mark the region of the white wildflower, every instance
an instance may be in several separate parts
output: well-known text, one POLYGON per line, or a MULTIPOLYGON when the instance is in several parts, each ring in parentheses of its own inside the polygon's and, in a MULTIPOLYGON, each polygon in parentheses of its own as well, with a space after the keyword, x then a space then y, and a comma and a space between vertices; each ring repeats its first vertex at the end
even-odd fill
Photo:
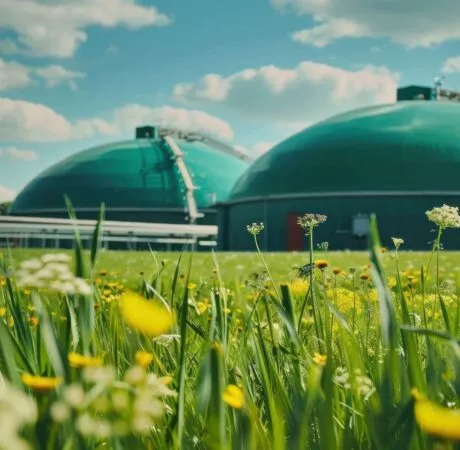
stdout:
POLYGON ((153 423, 151 419, 148 415, 145 414, 141 415, 135 415, 132 421, 132 427, 134 431, 140 434, 148 433, 152 427, 153 423))
POLYGON ((262 223, 254 223, 247 225, 247 229, 248 233, 254 236, 256 236, 261 233, 260 232, 264 230, 264 224, 262 223))
POLYGON ((52 418, 55 422, 60 423, 64 422, 69 419, 70 415, 70 410, 67 404, 61 401, 56 401, 58 402, 53 403, 50 409, 50 413, 52 418))
POLYGON ((83 370, 83 379, 88 382, 96 384, 96 383, 100 383, 109 386, 116 378, 116 368, 108 366, 110 367, 88 367, 83 370))
POLYGON ((134 366, 129 369, 128 370, 125 375, 125 380, 128 384, 133 385, 137 385, 141 383, 145 380, 146 374, 145 370, 142 367, 138 366, 134 366))
POLYGON ((404 244, 404 240, 400 238, 393 237, 391 238, 392 240, 396 250, 398 250, 401 245, 404 244))
POLYGON ((460 228, 460 221, 459 208, 450 206, 444 204, 444 205, 440 207, 436 207, 428 211, 426 211, 426 215, 429 221, 435 223, 438 227, 443 228, 460 228))
POLYGON ((73 383, 65 388, 64 394, 64 398, 68 405, 75 409, 82 407, 85 402, 85 393, 81 384, 73 383))

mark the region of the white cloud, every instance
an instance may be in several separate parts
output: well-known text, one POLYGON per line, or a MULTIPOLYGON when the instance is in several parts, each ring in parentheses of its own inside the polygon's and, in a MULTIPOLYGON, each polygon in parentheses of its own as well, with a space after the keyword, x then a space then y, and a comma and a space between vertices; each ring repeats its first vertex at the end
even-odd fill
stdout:
POLYGON ((0 203, 13 201, 17 194, 16 190, 10 189, 5 186, 0 185, 0 203))
POLYGON ((35 81, 31 78, 35 75, 41 78, 46 82, 47 86, 51 88, 63 83, 67 83, 72 90, 76 90, 76 85, 75 80, 85 78, 86 75, 83 73, 69 70, 60 65, 52 65, 41 67, 37 67, 27 66, 14 61, 6 61, 0 57, 0 91, 3 91, 27 87, 35 81))
POLYGON ((37 75, 46 81, 47 85, 51 88, 63 83, 67 83, 72 90, 78 89, 74 80, 86 78, 84 73, 69 70, 59 65, 51 65, 41 68, 37 68, 35 71, 37 75))
POLYGON ((456 56, 458 57, 451 57, 446 59, 441 70, 445 73, 453 73, 460 72, 460 56, 456 56))
POLYGON ((71 137, 72 128, 71 124, 63 117, 45 105, 19 100, 14 100, 7 98, 0 98, 0 135, 4 141, 25 141, 46 142, 67 140, 71 137))
POLYGON ((0 148, 0 157, 4 156, 8 156, 13 159, 17 159, 27 161, 32 161, 38 159, 38 155, 35 151, 31 150, 20 149, 16 147, 8 147, 6 148, 0 148))
POLYGON ((0 91, 5 91, 10 89, 21 88, 28 86, 32 81, 29 75, 29 69, 25 66, 19 63, 15 62, 8 62, 0 58, 0 91))
POLYGON ((435 2, 428 0, 383 1, 379 0, 271 0, 275 7, 282 9, 289 7, 298 13, 312 16, 317 25, 293 33, 292 37, 295 41, 320 47, 327 45, 335 40, 343 38, 359 38, 364 37, 377 38, 381 37, 390 38, 393 42, 404 45, 410 48, 417 47, 427 47, 447 41, 460 39, 460 2, 449 0, 439 0, 435 2))
POLYGON ((226 77, 215 74, 206 75, 196 83, 182 83, 175 86, 173 94, 176 100, 191 104, 223 103, 249 119, 297 124, 309 123, 339 112, 368 105, 395 101, 398 75, 383 67, 367 66, 358 70, 352 71, 314 62, 306 61, 291 69, 284 69, 272 65, 253 69, 247 69, 226 77))
POLYGON ((72 123, 64 117, 45 105, 19 100, 0 98, 0 135, 4 141, 12 141, 47 142, 83 139, 98 135, 114 136, 129 132, 134 137, 134 131, 137 126, 149 124, 173 127, 184 130, 204 132, 224 140, 233 140, 233 131, 229 124, 221 119, 199 110, 189 110, 181 108, 174 108, 169 106, 153 107, 135 104, 127 105, 115 110, 108 119, 98 117, 82 119, 72 123))
POLYGON ((72 57, 79 45, 87 40, 86 28, 93 26, 112 28, 118 26, 123 26, 132 29, 138 29, 149 26, 165 26, 171 24, 171 19, 166 15, 161 13, 153 6, 145 6, 138 4, 136 0, 63 0, 59 1, 35 0, 0 0, 0 29, 13 31, 17 36, 18 44, 10 40, 3 40, 2 48, 10 53, 21 53, 35 56, 72 57))
POLYGON ((77 139, 84 139, 96 135, 113 135, 120 134, 120 129, 115 125, 103 119, 99 118, 92 118, 90 119, 85 119, 79 120, 73 125, 72 130, 72 138, 77 139))
POLYGON ((135 127, 143 125, 152 124, 168 127, 173 127, 187 131, 194 131, 206 133, 227 141, 232 140, 234 135, 232 128, 226 121, 199 110, 192 110, 167 106, 159 107, 151 107, 135 104, 130 104, 116 110, 113 115, 113 124, 121 130, 134 132, 135 127))

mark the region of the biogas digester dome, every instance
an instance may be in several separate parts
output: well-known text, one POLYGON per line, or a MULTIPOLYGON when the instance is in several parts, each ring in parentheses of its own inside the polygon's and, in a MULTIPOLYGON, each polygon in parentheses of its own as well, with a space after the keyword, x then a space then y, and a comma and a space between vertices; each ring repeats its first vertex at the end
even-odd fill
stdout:
MULTIPOLYGON (((405 239, 405 248, 426 249, 434 238, 432 225, 426 220, 425 211, 441 204, 460 205, 460 104, 455 102, 433 101, 408 101, 394 104, 364 108, 336 116, 304 130, 285 140, 254 162, 237 181, 227 203, 220 205, 219 240, 221 249, 248 250, 253 249, 253 241, 246 231, 246 224, 254 222, 263 222, 266 228, 260 237, 263 249, 272 251, 299 250, 305 248, 306 240, 297 223, 297 217, 305 213, 322 213, 329 217, 315 232, 315 241, 327 241, 333 249, 362 249, 366 247, 370 213, 376 213, 383 244, 389 246, 392 235, 405 239)), ((447 231, 443 240, 447 248, 460 248, 460 232, 447 231)))
POLYGON ((10 209, 11 215, 68 218, 64 197, 64 193, 71 199, 79 219, 95 219, 102 203, 106 203, 106 220, 169 223, 189 223, 193 218, 196 223, 211 224, 216 222, 216 211, 210 207, 217 201, 225 201, 235 181, 248 165, 249 158, 235 149, 209 137, 150 127, 141 127, 136 130, 136 140, 113 143, 89 149, 71 156, 46 170, 27 185, 17 197, 10 209))

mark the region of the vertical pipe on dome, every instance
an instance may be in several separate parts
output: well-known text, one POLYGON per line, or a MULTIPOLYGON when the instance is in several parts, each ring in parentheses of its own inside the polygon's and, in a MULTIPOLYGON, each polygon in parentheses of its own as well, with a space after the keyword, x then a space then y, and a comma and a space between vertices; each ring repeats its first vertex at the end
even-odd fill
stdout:
POLYGON ((183 154, 180 148, 173 138, 173 137, 169 135, 164 135, 163 139, 167 144, 172 151, 175 159, 175 161, 181 175, 186 188, 186 193, 187 205, 190 221, 193 224, 196 220, 203 216, 198 211, 196 203, 194 196, 194 191, 196 188, 194 185, 185 163, 183 159, 183 154))

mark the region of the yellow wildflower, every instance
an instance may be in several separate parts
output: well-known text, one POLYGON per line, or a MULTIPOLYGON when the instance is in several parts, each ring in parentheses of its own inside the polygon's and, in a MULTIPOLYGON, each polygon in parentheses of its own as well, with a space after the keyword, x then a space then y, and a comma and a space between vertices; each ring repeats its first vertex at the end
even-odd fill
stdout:
POLYGON ((223 393, 223 399, 226 404, 233 408, 237 409, 241 409, 244 405, 244 394, 242 390, 236 385, 231 384, 226 387, 223 393))
POLYGON ((146 368, 149 366, 153 359, 153 354, 148 352, 138 351, 135 355, 135 359, 138 365, 143 366, 141 367, 146 368))
POLYGON ((324 268, 328 267, 328 261, 324 259, 320 259, 315 261, 315 266, 319 268, 320 269, 326 269, 324 268))
POLYGON ((342 270, 340 268, 336 267, 334 269, 333 267, 333 271, 332 269, 334 275, 338 275, 341 274, 342 270))
POLYGON ((0 317, 4 317, 6 314, 6 307, 0 307, 0 317))
POLYGON ((164 307, 156 302, 147 300, 141 296, 132 292, 128 292, 123 295, 120 302, 121 313, 127 325, 146 335, 153 337, 157 337, 169 331, 174 323, 174 315, 164 307))
POLYGON ((317 353, 315 353, 313 357, 313 360, 316 364, 324 366, 325 365, 327 360, 327 356, 326 355, 322 355, 317 353))
POLYGON ((212 306, 207 298, 206 298, 201 301, 197 302, 198 313, 201 315, 202 314, 213 307, 212 306))
POLYGON ((197 285, 194 283, 188 283, 187 288, 189 289, 187 290, 192 290, 196 289, 197 285))
POLYGON ((68 353, 68 360, 71 367, 79 368, 99 366, 103 364, 102 358, 98 357, 89 356, 85 356, 75 352, 68 353))
POLYGON ((30 317, 30 324, 33 326, 37 326, 39 323, 39 318, 35 316, 31 316, 33 317, 30 317))
POLYGON ((24 384, 29 387, 33 390, 39 392, 48 392, 55 389, 62 382, 62 378, 58 377, 46 377, 34 376, 30 374, 26 373, 21 377, 24 384))
POLYGON ((411 392, 415 399, 415 403, 414 410, 415 418, 420 428, 427 434, 453 441, 460 441, 460 410, 454 410, 440 406, 430 401, 415 389, 411 392))

